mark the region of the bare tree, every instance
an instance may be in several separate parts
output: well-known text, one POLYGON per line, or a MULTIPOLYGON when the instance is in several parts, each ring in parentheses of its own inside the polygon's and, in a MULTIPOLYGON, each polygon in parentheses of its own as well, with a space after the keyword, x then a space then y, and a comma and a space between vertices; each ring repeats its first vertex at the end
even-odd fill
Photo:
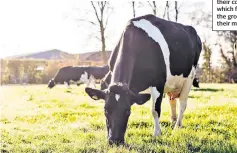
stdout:
POLYGON ((202 44, 203 48, 203 59, 204 61, 202 66, 203 68, 204 73, 203 71, 204 75, 205 73, 206 79, 204 79, 208 82, 211 82, 212 80, 212 62, 211 60, 212 52, 210 44, 207 43, 206 38, 204 38, 204 40, 202 44))
POLYGON ((175 1, 175 13, 176 11, 175 15, 175 19, 176 23, 178 20, 178 16, 179 12, 178 7, 178 3, 179 2, 175 1))
POLYGON ((164 19, 166 14, 167 17, 167 20, 170 20, 169 13, 169 1, 166 1, 166 4, 163 16, 164 19))
POLYGON ((132 1, 133 14, 134 19, 136 17, 135 6, 135 1, 132 1))
POLYGON ((109 2, 105 1, 91 1, 87 4, 92 7, 84 8, 79 8, 75 9, 76 11, 80 13, 79 18, 75 19, 79 22, 80 22, 80 26, 84 26, 90 30, 85 31, 85 30, 81 32, 85 32, 89 31, 90 32, 85 35, 87 35, 87 39, 91 40, 95 40, 99 41, 101 47, 101 51, 102 59, 105 64, 107 63, 106 48, 106 42, 107 38, 106 34, 108 30, 108 22, 111 15, 113 11, 113 8, 109 2))
POLYGON ((150 2, 152 1, 147 1, 153 12, 153 16, 154 14, 156 17, 157 13, 157 6, 155 1, 150 2))
POLYGON ((102 55, 104 63, 107 63, 107 58, 105 50, 106 50, 106 45, 105 32, 108 22, 109 17, 108 15, 106 20, 104 14, 105 13, 105 9, 108 5, 108 2, 106 1, 101 1, 95 2, 91 1, 91 4, 93 8, 97 21, 99 24, 100 33, 101 47, 102 55))

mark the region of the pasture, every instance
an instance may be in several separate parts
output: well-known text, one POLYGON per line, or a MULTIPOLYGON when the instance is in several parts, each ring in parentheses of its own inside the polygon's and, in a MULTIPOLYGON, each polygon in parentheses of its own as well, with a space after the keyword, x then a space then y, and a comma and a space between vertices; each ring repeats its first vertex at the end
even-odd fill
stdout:
POLYGON ((150 111, 151 105, 151 100, 143 106, 133 105, 128 124, 128 128, 125 137, 126 146, 108 146, 106 139, 106 130, 103 105, 103 101, 94 101, 88 97, 84 91, 84 85, 78 87, 73 85, 71 89, 66 89, 65 86, 58 85, 54 88, 50 90, 44 85, 14 86, 1 86, 1 116, 0 120, 1 134, 1 152, 39 152, 43 153, 54 152, 82 152, 86 153, 99 152, 143 152, 182 152, 220 152, 237 153, 237 85, 231 84, 200 84, 200 89, 193 88, 189 96, 188 105, 184 115, 183 124, 183 128, 172 132, 170 121, 170 109, 167 95, 163 100, 161 120, 162 136, 155 138, 152 136, 153 132, 153 119, 150 111))

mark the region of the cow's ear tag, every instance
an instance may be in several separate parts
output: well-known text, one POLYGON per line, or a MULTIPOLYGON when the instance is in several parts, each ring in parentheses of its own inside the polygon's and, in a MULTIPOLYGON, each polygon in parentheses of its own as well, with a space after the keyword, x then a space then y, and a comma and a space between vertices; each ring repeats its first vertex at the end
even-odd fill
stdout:
POLYGON ((99 99, 98 96, 94 96, 96 95, 92 96, 92 97, 94 100, 98 100, 99 99))

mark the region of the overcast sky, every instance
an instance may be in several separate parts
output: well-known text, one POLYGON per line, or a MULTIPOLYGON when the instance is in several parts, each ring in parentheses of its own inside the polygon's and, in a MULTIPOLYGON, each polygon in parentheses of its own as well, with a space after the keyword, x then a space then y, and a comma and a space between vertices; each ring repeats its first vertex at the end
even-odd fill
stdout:
MULTIPOLYGON (((85 17, 91 20, 95 19, 92 13, 92 8, 89 1, 71 0, 2 0, 0 3, 0 57, 4 57, 18 54, 42 51, 53 49, 57 49, 72 53, 79 53, 91 51, 95 51, 100 49, 100 45, 96 39, 94 39, 95 27, 87 25, 88 24, 80 22, 77 20, 85 17), (86 12, 90 12, 87 15, 86 12)), ((113 12, 110 16, 108 27, 108 32, 107 49, 109 50, 113 49, 123 29, 127 22, 132 16, 132 10, 129 2, 115 2, 110 5, 115 6, 113 12)), ((197 2, 203 2, 203 9, 209 8, 211 12, 211 1, 197 0, 180 0, 179 3, 181 5, 179 22, 186 24, 192 24, 188 14, 194 12, 196 7, 197 2)), ((136 15, 142 15, 152 13, 151 9, 147 6, 137 8, 136 15)), ((157 1, 157 5, 159 6, 158 16, 162 16, 164 11, 165 1, 157 1)), ((195 27, 201 36, 205 32, 197 27, 195 27)))

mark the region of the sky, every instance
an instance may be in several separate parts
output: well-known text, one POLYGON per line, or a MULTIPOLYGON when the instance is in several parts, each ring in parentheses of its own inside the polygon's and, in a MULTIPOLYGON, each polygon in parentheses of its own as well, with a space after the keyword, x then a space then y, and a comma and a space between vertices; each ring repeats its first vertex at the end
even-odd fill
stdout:
MULTIPOLYGON (((100 43, 95 37, 99 30, 86 22, 80 20, 87 19, 91 21, 96 21, 89 1, 69 0, 0 0, 0 58, 15 55, 49 50, 52 49, 57 49, 71 53, 81 53, 85 52, 96 51, 100 49, 100 43)), ((112 13, 110 13, 110 17, 108 22, 107 37, 108 35, 107 44, 107 49, 112 50, 119 38, 124 27, 129 19, 132 18, 132 11, 131 6, 128 1, 111 1, 111 5, 115 6, 112 13)), ((211 1, 199 0, 195 0, 191 1, 187 0, 180 0, 179 3, 181 5, 179 22, 186 24, 191 24, 191 20, 188 18, 189 14, 195 11, 197 2, 202 2, 206 7, 211 9, 211 1)), ((146 4, 145 6, 137 8, 136 12, 137 16, 152 13, 151 9, 146 4)), ((158 11, 158 16, 162 16, 164 9, 165 1, 157 1, 159 6, 158 11)), ((206 33, 204 29, 196 27, 198 32, 201 34, 206 33)))

